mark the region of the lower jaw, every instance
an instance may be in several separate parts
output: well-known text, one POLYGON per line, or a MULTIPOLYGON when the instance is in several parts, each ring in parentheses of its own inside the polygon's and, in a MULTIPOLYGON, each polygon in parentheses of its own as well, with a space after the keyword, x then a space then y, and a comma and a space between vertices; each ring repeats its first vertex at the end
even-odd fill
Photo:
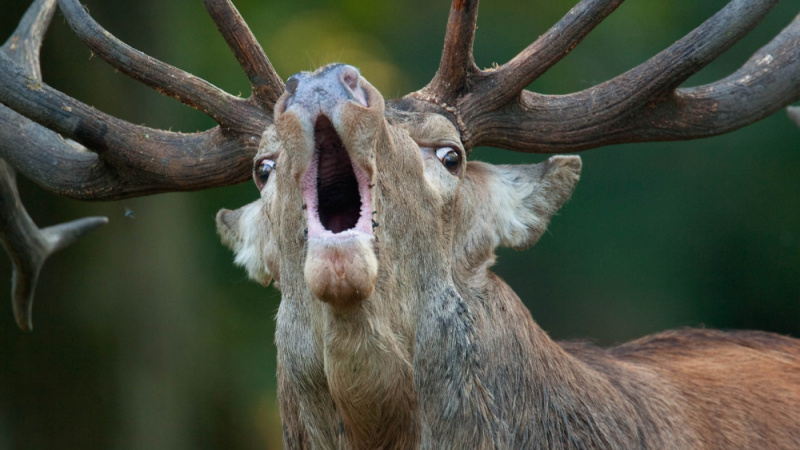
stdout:
POLYGON ((373 249, 373 236, 356 232, 344 232, 336 234, 334 239, 326 238, 309 238, 304 271, 305 280, 315 298, 331 305, 333 309, 339 312, 345 312, 352 309, 371 296, 377 277, 377 259, 373 249))

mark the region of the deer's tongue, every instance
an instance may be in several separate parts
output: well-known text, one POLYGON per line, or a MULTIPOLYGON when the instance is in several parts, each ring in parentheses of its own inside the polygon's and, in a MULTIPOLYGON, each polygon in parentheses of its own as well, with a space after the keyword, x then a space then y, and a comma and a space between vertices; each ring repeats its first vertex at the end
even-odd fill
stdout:
POLYGON ((320 221, 325 229, 334 233, 338 233, 355 227, 360 218, 362 204, 358 182, 348 153, 330 121, 326 116, 321 116, 315 126, 315 144, 318 155, 317 184, 318 212, 320 221))

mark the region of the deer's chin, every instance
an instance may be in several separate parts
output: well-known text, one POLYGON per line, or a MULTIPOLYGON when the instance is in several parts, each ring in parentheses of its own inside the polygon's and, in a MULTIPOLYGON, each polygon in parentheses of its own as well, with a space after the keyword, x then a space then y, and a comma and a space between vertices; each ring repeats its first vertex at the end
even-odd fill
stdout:
POLYGON ((335 310, 343 312, 351 309, 370 296, 374 289, 377 276, 377 259, 373 249, 371 236, 355 233, 347 233, 348 236, 335 239, 315 238, 309 239, 304 272, 306 282, 314 296, 318 299, 331 305, 335 310))

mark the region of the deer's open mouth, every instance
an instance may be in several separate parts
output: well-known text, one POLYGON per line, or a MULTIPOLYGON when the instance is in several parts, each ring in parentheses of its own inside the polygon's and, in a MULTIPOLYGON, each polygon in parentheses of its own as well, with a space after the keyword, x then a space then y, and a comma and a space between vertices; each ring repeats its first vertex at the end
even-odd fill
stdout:
POLYGON ((373 291, 377 277, 377 259, 373 249, 372 211, 370 179, 366 172, 351 160, 350 151, 357 150, 346 148, 330 119, 322 114, 316 120, 314 128, 314 153, 310 164, 300 184, 307 209, 307 249, 304 273, 306 283, 316 298, 332 305, 339 310, 351 308, 370 296, 373 291))
POLYGON ((348 152, 330 120, 326 115, 320 115, 315 124, 314 136, 315 150, 314 156, 307 173, 303 180, 302 187, 308 213, 308 239, 316 237, 346 237, 362 233, 371 234, 371 206, 368 177, 365 172, 352 162, 348 152))

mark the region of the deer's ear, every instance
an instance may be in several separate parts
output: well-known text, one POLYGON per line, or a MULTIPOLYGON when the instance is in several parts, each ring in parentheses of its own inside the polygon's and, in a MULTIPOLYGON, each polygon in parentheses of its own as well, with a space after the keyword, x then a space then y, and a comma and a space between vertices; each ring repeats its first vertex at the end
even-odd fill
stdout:
MULTIPOLYGON (((545 231, 553 215, 571 196, 579 179, 582 165, 579 156, 555 156, 541 163, 532 165, 512 165, 494 166, 482 164, 474 181, 477 189, 485 191, 484 204, 479 206, 484 220, 489 222, 495 234, 495 244, 518 249, 525 249, 536 243, 545 231)), ((470 178, 470 171, 474 174, 473 163, 468 166, 467 177, 470 178)))
POLYGON ((216 216, 217 230, 223 243, 233 251, 235 255, 234 263, 245 268, 250 278, 264 286, 268 286, 273 277, 279 281, 277 246, 271 233, 270 222, 261 199, 236 210, 221 209, 216 216))

